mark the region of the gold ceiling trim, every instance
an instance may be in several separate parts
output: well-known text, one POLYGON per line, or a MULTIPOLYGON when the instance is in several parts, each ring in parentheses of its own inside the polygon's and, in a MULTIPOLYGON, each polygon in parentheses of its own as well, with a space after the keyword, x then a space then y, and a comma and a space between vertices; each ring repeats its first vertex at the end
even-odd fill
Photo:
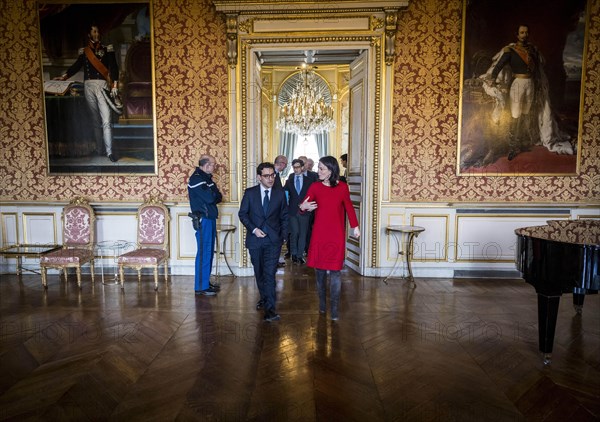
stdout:
POLYGON ((409 0, 375 0, 369 1, 341 0, 326 4, 317 1, 295 0, 282 1, 276 0, 213 0, 216 10, 226 15, 227 40, 227 57, 229 65, 234 68, 237 64, 239 39, 244 36, 252 36, 259 32, 262 36, 284 32, 290 37, 304 32, 312 34, 355 33, 359 34, 384 30, 385 56, 386 65, 391 66, 395 59, 395 41, 397 29, 398 13, 408 7, 409 0), (292 31, 281 28, 271 31, 266 28, 260 28, 257 32, 256 23, 261 22, 294 21, 307 21, 316 19, 333 22, 346 21, 355 25, 351 25, 347 28, 323 25, 318 31, 313 28, 296 28, 292 31), (358 20, 364 20, 366 23, 359 23, 358 20), (384 17, 375 16, 384 14, 384 17))
MULTIPOLYGON (((357 32, 373 32, 385 27, 385 23, 386 19, 371 15, 366 14, 324 18, 319 14, 313 14, 311 15, 277 16, 260 18, 250 17, 246 19, 239 18, 238 26, 240 34, 244 33, 249 35, 253 35, 259 33, 263 36, 270 33, 279 33, 284 30, 272 31, 260 31, 256 29, 256 23, 262 22, 297 21, 323 20, 338 21, 366 20, 367 24, 362 28, 358 27, 349 29, 338 29, 326 28, 321 31, 327 33, 346 32, 350 31, 357 32)), ((288 34, 292 33, 313 32, 309 30, 297 30, 292 32, 287 31, 288 34)), ((234 17, 237 15, 226 15, 228 16, 234 17)))
POLYGON ((215 6, 217 11, 225 13, 234 13, 242 15, 247 14, 259 15, 268 14, 307 14, 314 13, 330 15, 344 13, 374 13, 408 8, 409 0, 372 0, 368 1, 348 0, 337 0, 333 2, 298 0, 212 0, 215 6))

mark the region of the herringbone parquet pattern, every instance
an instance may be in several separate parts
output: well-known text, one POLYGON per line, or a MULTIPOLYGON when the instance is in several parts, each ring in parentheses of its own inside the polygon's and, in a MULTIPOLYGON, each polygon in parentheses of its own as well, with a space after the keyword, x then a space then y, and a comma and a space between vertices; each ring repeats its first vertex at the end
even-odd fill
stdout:
POLYGON ((348 271, 344 273, 340 319, 336 324, 318 313, 312 269, 290 264, 278 274, 278 310, 283 319, 276 323, 263 323, 262 314, 254 309, 258 296, 253 278, 221 278, 222 292, 216 297, 194 297, 192 276, 176 276, 154 293, 151 275, 127 284, 124 294, 117 285, 91 284, 87 276, 80 292, 72 276, 67 284, 51 275, 47 293, 42 288, 39 276, 1 275, 0 289, 0 420, 229 421, 340 421, 441 421, 600 420, 600 300, 598 295, 587 296, 582 317, 574 314, 568 294, 561 301, 552 366, 544 367, 538 353, 536 299, 534 289, 521 280, 419 279, 415 290, 399 279, 383 284, 380 279, 360 277, 348 271))

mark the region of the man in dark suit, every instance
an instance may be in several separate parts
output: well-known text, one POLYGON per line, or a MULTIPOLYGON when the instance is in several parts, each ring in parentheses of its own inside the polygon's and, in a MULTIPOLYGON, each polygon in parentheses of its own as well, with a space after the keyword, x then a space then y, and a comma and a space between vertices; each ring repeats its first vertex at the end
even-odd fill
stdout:
POLYGON ((288 210, 284 190, 274 188, 275 176, 274 164, 268 163, 261 163, 257 168, 259 184, 246 190, 242 199, 238 215, 240 220, 247 230, 245 245, 249 251, 258 288, 261 296, 256 308, 265 310, 264 320, 268 322, 279 320, 280 316, 275 312, 275 277, 282 244, 288 233, 288 210))
POLYGON ((293 173, 287 180, 284 188, 288 195, 289 201, 288 212, 290 231, 290 248, 293 262, 301 264, 305 263, 303 256, 305 250, 310 221, 310 213, 300 213, 298 207, 300 202, 306 195, 308 188, 313 181, 307 176, 303 175, 304 162, 300 159, 294 159, 292 162, 293 173))
POLYGON ((308 177, 312 181, 317 181, 318 179, 318 173, 313 171, 308 168, 308 158, 305 156, 299 156, 298 159, 303 161, 302 162, 304 163, 303 170, 303 174, 308 177))
MULTIPOLYGON (((303 174, 308 177, 311 182, 315 182, 319 180, 317 172, 312 171, 308 169, 308 158, 305 156, 301 156, 297 158, 302 160, 304 164, 303 169, 303 174)), ((306 240, 306 244, 304 252, 308 255, 309 243, 310 245, 310 240, 312 233, 312 228, 314 221, 314 213, 310 213, 308 231, 306 240)))

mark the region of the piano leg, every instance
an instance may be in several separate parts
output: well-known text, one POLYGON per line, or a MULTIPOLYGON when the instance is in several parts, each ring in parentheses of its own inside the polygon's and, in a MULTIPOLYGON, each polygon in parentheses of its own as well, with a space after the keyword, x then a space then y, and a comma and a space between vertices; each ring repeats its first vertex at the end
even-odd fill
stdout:
POLYGON ((573 305, 574 309, 577 314, 582 314, 583 307, 586 291, 586 289, 582 288, 577 288, 577 287, 573 289, 573 305))
POLYGON ((539 337, 539 349, 543 356, 544 364, 546 365, 551 363, 551 357, 555 332, 560 296, 549 296, 539 293, 538 294, 538 315, 539 337))

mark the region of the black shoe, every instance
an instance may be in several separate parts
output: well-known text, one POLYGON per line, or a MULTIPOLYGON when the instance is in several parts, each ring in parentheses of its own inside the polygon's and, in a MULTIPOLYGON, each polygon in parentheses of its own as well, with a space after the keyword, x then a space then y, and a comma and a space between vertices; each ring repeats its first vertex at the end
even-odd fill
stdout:
POLYGON ((212 284, 214 283, 209 283, 209 288, 217 292, 221 290, 221 289, 220 285, 212 284))
POLYGON ((195 291, 195 295, 214 296, 216 295, 216 291, 215 291, 210 288, 208 289, 199 291, 195 291))
POLYGON ((113 154, 109 154, 108 157, 111 162, 117 162, 118 160, 118 158, 113 154))
POLYGON ((298 263, 298 259, 296 255, 293 255, 292 258, 292 262, 294 263, 298 263))
POLYGON ((298 258, 297 263, 300 264, 304 264, 307 262, 302 258, 298 258))
POLYGON ((289 252, 285 254, 284 257, 285 259, 289 259, 291 255, 289 252))
POLYGON ((264 318, 263 318, 265 322, 271 322, 280 320, 280 315, 276 313, 272 310, 270 310, 266 312, 264 318))
POLYGON ((285 267, 286 264, 283 262, 279 262, 277 265, 278 269, 279 268, 285 267))
POLYGON ((256 305, 256 310, 260 310, 263 309, 264 305, 264 303, 262 299, 258 301, 256 305))
POLYGON ((515 150, 510 150, 508 156, 508 161, 512 161, 519 153, 519 151, 515 150))

